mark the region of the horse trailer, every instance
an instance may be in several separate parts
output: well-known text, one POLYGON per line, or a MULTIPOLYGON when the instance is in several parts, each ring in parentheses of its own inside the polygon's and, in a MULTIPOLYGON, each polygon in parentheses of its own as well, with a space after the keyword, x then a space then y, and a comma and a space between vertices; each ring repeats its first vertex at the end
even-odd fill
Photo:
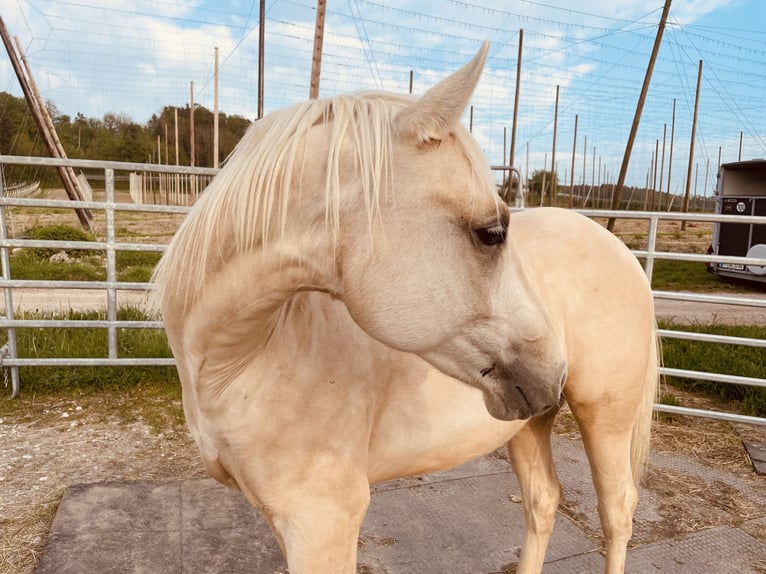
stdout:
MULTIPOLYGON (((715 193, 715 209, 718 214, 741 216, 766 216, 766 159, 725 163, 720 166, 715 193)), ((766 223, 741 222, 714 222, 711 253, 722 256, 738 256, 762 259, 766 257, 766 223)), ((720 276, 756 281, 766 282, 766 266, 719 262, 710 264, 708 270, 720 276)))

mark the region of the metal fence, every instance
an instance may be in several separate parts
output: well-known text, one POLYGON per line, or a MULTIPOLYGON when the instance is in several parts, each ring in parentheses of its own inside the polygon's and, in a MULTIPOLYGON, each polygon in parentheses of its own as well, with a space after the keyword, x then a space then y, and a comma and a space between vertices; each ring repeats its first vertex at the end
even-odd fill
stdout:
MULTIPOLYGON (((169 366, 175 364, 173 358, 127 358, 118 356, 117 334, 119 329, 160 329, 160 321, 121 321, 117 319, 117 293, 121 291, 145 291, 152 286, 148 283, 121 282, 117 280, 116 251, 163 252, 166 245, 159 243, 136 243, 117 241, 116 224, 120 212, 144 212, 148 214, 186 214, 190 208, 182 205, 166 205, 119 203, 115 201, 115 172, 194 175, 208 178, 216 173, 214 169, 81 160, 64 160, 0 155, 0 169, 7 164, 54 167, 60 166, 103 171, 105 202, 0 197, 0 260, 3 269, 0 283, 5 299, 5 314, 0 320, 0 328, 7 330, 7 342, 0 349, 0 366, 6 375, 11 372, 11 396, 16 396, 21 388, 17 368, 24 366, 135 366, 142 365, 169 366), (105 217, 104 238, 95 242, 47 241, 12 238, 7 234, 6 207, 25 207, 103 210, 105 217), (10 269, 10 251, 16 248, 41 248, 98 250, 106 252, 106 281, 37 281, 12 279, 10 269), (35 288, 52 290, 71 289, 102 290, 106 292, 106 318, 102 320, 37 319, 17 318, 14 313, 13 294, 16 289, 35 288), (102 328, 107 330, 107 358, 20 358, 16 343, 17 328, 102 328)), ((735 263, 766 266, 766 260, 661 251, 657 249, 659 222, 665 220, 696 222, 730 221, 740 223, 766 224, 766 217, 725 216, 712 214, 628 211, 580 210, 586 216, 596 218, 638 219, 648 221, 648 235, 645 249, 632 250, 643 261, 647 275, 651 280, 655 261, 660 259, 679 261, 735 263)), ((654 291, 654 299, 663 299, 766 308, 766 299, 737 295, 717 295, 654 291)), ((660 329, 661 337, 758 348, 766 348, 766 339, 714 335, 678 330, 660 329)), ((766 388, 766 379, 663 367, 660 373, 670 376, 766 388)), ((656 411, 766 425, 766 419, 729 413, 657 404, 656 411)))

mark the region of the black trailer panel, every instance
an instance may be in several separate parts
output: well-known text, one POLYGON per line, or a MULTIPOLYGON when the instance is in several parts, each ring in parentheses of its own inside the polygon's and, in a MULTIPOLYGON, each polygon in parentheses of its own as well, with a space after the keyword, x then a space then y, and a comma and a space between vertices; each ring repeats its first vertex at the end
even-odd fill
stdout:
MULTIPOLYGON (((753 160, 722 164, 719 171, 716 189, 716 212, 721 214, 747 216, 766 216, 766 160, 753 160)), ((766 256, 766 224, 723 222, 714 224, 712 252, 717 255, 762 258, 766 256)), ((709 267, 711 272, 721 275, 766 282, 766 267, 740 264, 720 263, 712 263, 709 267)))

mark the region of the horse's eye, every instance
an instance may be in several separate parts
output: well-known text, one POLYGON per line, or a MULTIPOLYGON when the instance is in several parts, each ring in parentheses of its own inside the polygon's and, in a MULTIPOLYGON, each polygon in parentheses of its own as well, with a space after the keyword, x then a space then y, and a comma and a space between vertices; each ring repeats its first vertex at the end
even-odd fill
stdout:
POLYGON ((494 226, 475 230, 475 234, 481 243, 488 246, 492 246, 501 244, 505 241, 507 233, 507 226, 504 224, 499 224, 494 226))

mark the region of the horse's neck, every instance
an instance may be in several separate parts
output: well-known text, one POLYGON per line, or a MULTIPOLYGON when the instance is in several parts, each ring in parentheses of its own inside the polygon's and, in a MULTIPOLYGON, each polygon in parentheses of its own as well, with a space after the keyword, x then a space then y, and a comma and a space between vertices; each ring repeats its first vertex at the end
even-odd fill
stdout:
POLYGON ((204 289, 185 317, 182 331, 175 337, 188 355, 200 357, 209 362, 230 363, 228 368, 235 370, 262 349, 274 331, 283 308, 296 294, 308 291, 319 291, 335 295, 339 290, 339 281, 330 255, 315 252, 301 257, 287 250, 274 247, 234 257, 221 270, 208 280, 204 289))

